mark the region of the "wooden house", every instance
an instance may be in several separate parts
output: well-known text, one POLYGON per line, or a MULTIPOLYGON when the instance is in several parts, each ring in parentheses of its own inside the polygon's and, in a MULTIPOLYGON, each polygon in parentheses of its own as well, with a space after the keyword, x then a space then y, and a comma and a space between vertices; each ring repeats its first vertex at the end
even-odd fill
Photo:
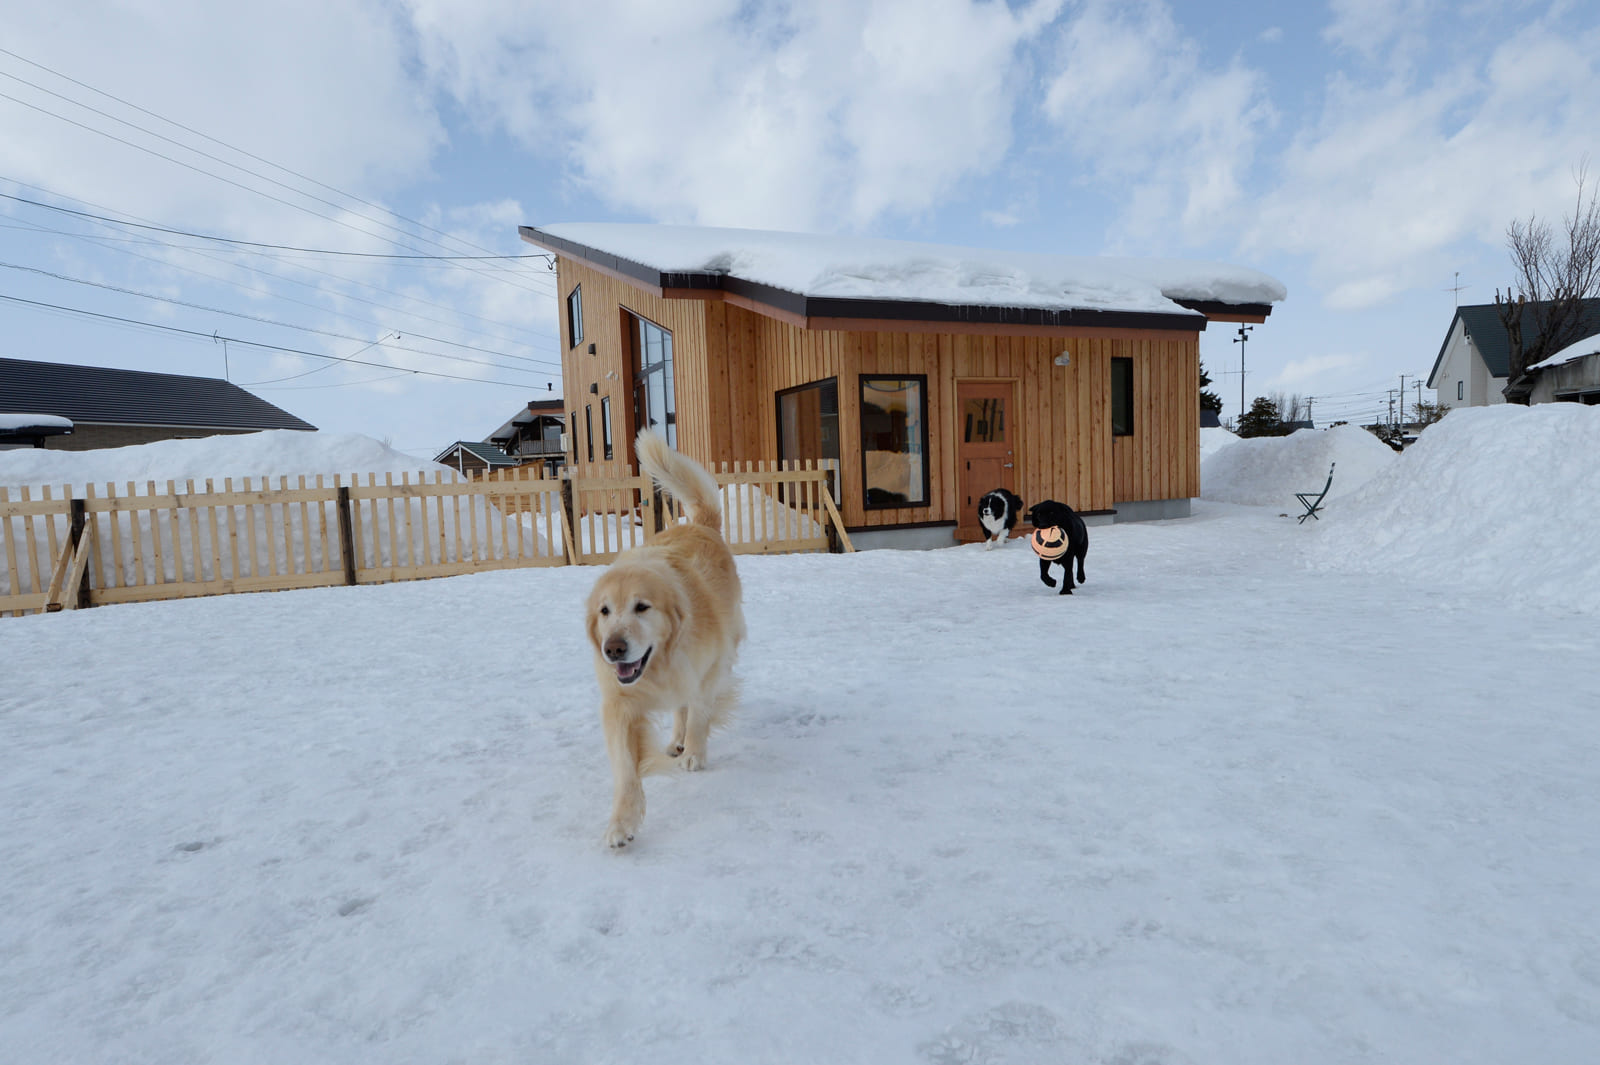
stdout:
POLYGON ((1199 333, 1212 321, 1261 323, 1284 294, 1283 285, 1258 272, 1208 263, 1034 255, 888 241, 702 228, 595 223, 520 228, 522 239, 556 254, 570 463, 577 467, 634 461, 630 444, 640 425, 657 425, 683 452, 705 462, 812 460, 838 468, 837 498, 851 536, 860 546, 939 546, 979 537, 975 504, 983 492, 1004 485, 1030 501, 1054 497, 1101 521, 1184 516, 1199 491, 1199 333))

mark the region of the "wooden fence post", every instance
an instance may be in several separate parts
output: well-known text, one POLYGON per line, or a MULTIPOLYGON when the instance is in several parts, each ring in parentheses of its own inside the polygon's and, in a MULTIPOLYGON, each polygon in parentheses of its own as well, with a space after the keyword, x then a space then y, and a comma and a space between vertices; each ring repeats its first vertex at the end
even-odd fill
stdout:
POLYGON ((71 537, 76 553, 74 570, 69 576, 76 578, 76 586, 73 591, 77 608, 85 608, 90 606, 90 578, 87 563, 88 552, 83 542, 86 525, 86 504, 83 498, 72 498, 71 503, 71 537))
POLYGON ((354 553, 354 543, 349 486, 340 485, 337 489, 337 506, 341 555, 343 563, 345 584, 350 587, 357 583, 354 553))
MULTIPOLYGON (((825 507, 822 512, 829 553, 844 553, 837 524, 828 520, 827 511, 833 508, 825 507)), ((830 504, 834 494, 834 484, 835 470, 829 467, 826 471, 827 478, 823 487, 830 504)))
POLYGON ((563 539, 563 548, 568 565, 577 564, 579 555, 578 546, 572 541, 579 535, 572 479, 569 471, 564 471, 567 475, 561 479, 561 503, 566 520, 563 539))

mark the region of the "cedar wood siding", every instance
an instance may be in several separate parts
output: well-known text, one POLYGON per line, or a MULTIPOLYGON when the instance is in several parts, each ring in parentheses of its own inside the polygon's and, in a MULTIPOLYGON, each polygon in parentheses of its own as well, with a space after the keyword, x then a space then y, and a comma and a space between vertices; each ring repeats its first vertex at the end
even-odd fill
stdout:
MULTIPOLYGON (((585 339, 563 357, 566 409, 579 411, 578 466, 586 465, 581 409, 592 404, 598 422, 601 396, 611 395, 618 463, 627 460, 632 432, 631 369, 624 358, 623 309, 652 321, 673 333, 679 445, 682 452, 707 463, 777 459, 776 392, 833 377, 838 381, 843 517, 848 528, 958 521, 956 451, 960 413, 954 406, 958 379, 1014 381, 1017 402, 1011 419, 1020 436, 1015 458, 1017 491, 1028 503, 1052 497, 1084 511, 1110 511, 1117 502, 1187 498, 1199 495, 1198 331, 1060 329, 1052 335, 1000 335, 972 332, 852 332, 802 328, 722 300, 666 299, 562 255, 558 261, 561 336, 569 336, 566 297, 576 283, 583 286, 585 339), (927 378, 930 506, 866 510, 861 499, 859 381, 860 374, 922 375, 927 378), (1134 359, 1134 434, 1111 437, 1111 357, 1134 359), (1072 354, 1069 367, 1056 367, 1052 361, 1064 349, 1072 354)), ((596 460, 601 461, 601 429, 596 425, 596 460)))

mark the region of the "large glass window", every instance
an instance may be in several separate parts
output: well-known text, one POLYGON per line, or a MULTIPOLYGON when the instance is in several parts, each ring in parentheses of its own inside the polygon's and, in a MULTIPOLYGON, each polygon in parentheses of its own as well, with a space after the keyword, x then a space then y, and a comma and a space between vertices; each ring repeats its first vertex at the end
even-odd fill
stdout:
POLYGON ((568 323, 569 327, 569 347, 575 347, 582 341, 584 334, 582 309, 581 286, 576 286, 567 298, 568 323))
POLYGON ((592 410, 592 405, 585 405, 585 417, 587 452, 587 461, 592 464, 594 460, 594 440, 592 410))
MULTIPOLYGON (((780 461, 802 463, 812 459, 818 468, 838 470, 839 449, 837 381, 830 379, 782 391, 777 394, 778 440, 778 453, 780 461)), ((836 471, 834 491, 837 500, 838 487, 836 471)))
POLYGON ((929 500, 929 472, 927 458, 927 395, 926 376, 861 376, 861 440, 863 464, 864 504, 867 508, 926 506, 929 500))
POLYGON ((652 427, 659 431, 673 447, 677 447, 674 373, 671 333, 642 318, 634 318, 637 328, 633 330, 634 396, 636 425, 641 428, 652 427))
POLYGON ((1134 431, 1133 358, 1113 357, 1111 362, 1112 410, 1112 428, 1114 436, 1132 435, 1134 431))

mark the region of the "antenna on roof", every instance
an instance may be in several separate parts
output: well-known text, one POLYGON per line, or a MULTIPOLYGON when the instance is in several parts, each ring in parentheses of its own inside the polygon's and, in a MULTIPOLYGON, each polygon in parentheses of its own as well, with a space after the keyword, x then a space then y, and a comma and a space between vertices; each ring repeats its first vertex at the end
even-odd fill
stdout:
POLYGON ((1452 291, 1455 295, 1455 305, 1459 309, 1459 292, 1466 287, 1471 286, 1464 286, 1459 283, 1459 271, 1454 272, 1455 281, 1455 285, 1446 288, 1447 291, 1452 291))

